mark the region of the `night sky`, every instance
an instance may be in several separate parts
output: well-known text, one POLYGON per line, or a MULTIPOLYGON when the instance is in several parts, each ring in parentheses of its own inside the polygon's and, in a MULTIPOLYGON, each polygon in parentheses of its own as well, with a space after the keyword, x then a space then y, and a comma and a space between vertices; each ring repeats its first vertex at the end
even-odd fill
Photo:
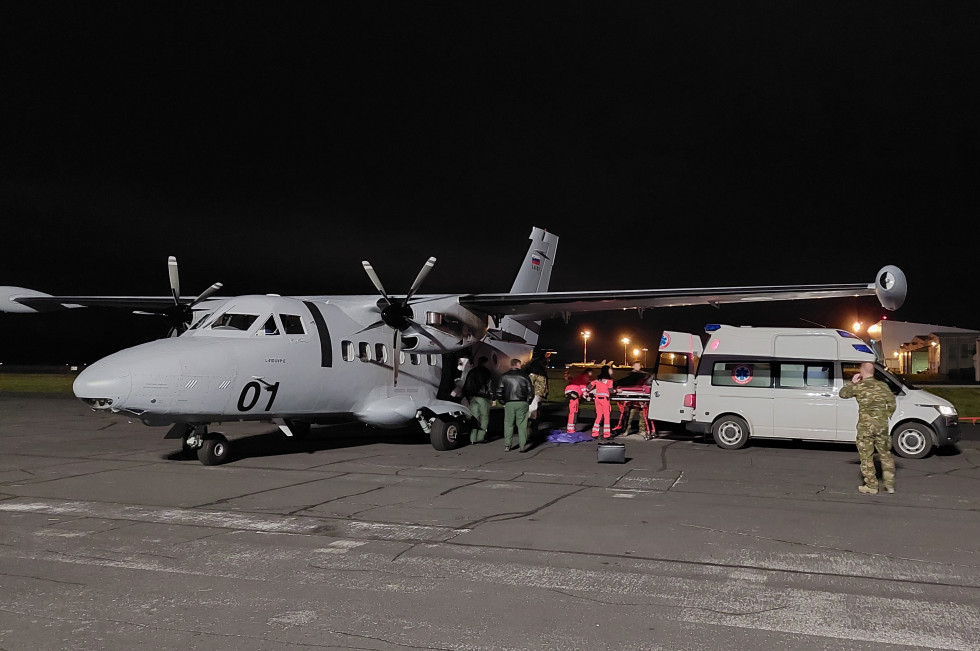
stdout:
MULTIPOLYGON (((908 274, 909 298, 890 318, 980 329, 977 281, 980 156, 980 5, 974 2, 569 3, 359 2, 126 2, 80 3, 10 2, 0 4, 0 216, 3 228, 0 282, 57 294, 167 295, 167 255, 179 257, 183 294, 196 294, 216 280, 226 284, 221 295, 374 293, 359 261, 372 260, 389 292, 405 292, 428 255, 439 258, 422 291, 471 293, 508 290, 534 225, 560 236, 553 290, 870 282, 883 264, 897 264, 908 274)), ((623 334, 654 349, 661 329, 701 329, 705 323, 848 327, 853 320, 876 321, 883 313, 874 298, 759 306, 673 309, 548 321, 542 342, 568 361, 581 360, 581 328, 594 330, 589 357, 621 359, 623 334)), ((162 319, 92 309, 49 315, 0 315, 0 363, 82 363, 166 333, 162 319)))

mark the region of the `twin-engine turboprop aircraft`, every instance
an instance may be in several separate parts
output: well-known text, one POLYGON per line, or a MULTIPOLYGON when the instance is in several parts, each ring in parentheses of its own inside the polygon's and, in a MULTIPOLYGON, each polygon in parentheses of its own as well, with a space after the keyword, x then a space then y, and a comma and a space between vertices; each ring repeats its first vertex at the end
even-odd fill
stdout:
POLYGON ((541 318, 580 312, 762 301, 845 297, 876 294, 883 307, 893 310, 902 305, 906 292, 905 276, 896 266, 883 267, 874 282, 859 284, 548 292, 558 237, 534 227, 530 244, 510 292, 499 294, 420 295, 416 293, 436 260, 429 257, 406 296, 389 295, 368 261, 363 267, 380 296, 303 296, 249 295, 216 299, 217 283, 196 298, 180 297, 176 261, 170 260, 171 297, 54 296, 18 287, 0 287, 0 312, 29 312, 89 306, 109 306, 169 315, 177 335, 125 349, 88 366, 74 381, 74 394, 93 408, 131 416, 150 426, 171 426, 165 438, 177 438, 206 465, 222 463, 228 458, 229 441, 212 426, 229 421, 263 421, 277 424, 287 436, 304 434, 312 424, 353 420, 380 427, 401 427, 416 420, 438 451, 455 448, 461 428, 471 416, 466 406, 440 397, 452 379, 453 353, 472 347, 471 357, 486 355, 498 372, 507 369, 511 358, 529 359, 537 340, 541 318))

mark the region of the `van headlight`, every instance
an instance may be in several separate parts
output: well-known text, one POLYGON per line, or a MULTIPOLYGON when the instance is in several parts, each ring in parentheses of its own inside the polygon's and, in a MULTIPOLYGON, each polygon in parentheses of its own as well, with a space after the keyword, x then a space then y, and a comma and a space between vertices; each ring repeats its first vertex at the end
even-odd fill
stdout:
POLYGON ((957 412, 955 408, 950 406, 942 405, 931 405, 938 410, 941 415, 946 416, 956 416, 957 412))

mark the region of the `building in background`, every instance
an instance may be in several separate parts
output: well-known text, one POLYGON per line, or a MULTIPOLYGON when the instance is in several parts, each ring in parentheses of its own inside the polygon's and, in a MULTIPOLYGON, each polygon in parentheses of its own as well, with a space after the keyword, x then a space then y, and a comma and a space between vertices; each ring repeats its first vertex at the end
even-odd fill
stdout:
POLYGON ((879 355, 890 370, 902 374, 930 373, 947 376, 951 380, 980 381, 980 371, 977 367, 976 357, 980 331, 976 330, 937 325, 905 322, 883 319, 868 328, 867 333, 879 355))

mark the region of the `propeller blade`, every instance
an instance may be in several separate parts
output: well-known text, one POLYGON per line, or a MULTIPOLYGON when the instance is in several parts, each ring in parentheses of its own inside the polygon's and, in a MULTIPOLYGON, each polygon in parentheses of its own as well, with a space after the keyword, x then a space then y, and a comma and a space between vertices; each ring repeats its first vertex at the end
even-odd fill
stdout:
POLYGON ((352 336, 386 325, 383 321, 379 320, 371 324, 352 334, 352 336))
POLYGON ((170 280, 171 293, 174 299, 174 304, 179 304, 180 288, 179 283, 178 264, 175 256, 168 256, 169 282, 170 280))
POLYGON ((404 299, 404 303, 407 303, 416 292, 425 278, 431 270, 436 261, 436 257, 429 257, 425 264, 423 266, 413 284, 408 294, 404 299))
POLYGON ((441 341, 432 334, 422 325, 412 320, 409 320, 409 330, 419 333, 434 343, 444 352, 448 352, 448 349, 443 345, 441 341))
POLYGON ((223 283, 217 282, 202 292, 192 303, 193 306, 205 300, 223 287, 223 283))
POLYGON ((397 381, 401 352, 401 334, 398 330, 394 330, 394 336, 393 347, 394 351, 393 362, 393 386, 397 386, 397 381))
POLYGON ((391 302, 388 295, 383 287, 379 278, 369 261, 363 260, 362 264, 367 274, 378 291, 390 304, 391 302))

